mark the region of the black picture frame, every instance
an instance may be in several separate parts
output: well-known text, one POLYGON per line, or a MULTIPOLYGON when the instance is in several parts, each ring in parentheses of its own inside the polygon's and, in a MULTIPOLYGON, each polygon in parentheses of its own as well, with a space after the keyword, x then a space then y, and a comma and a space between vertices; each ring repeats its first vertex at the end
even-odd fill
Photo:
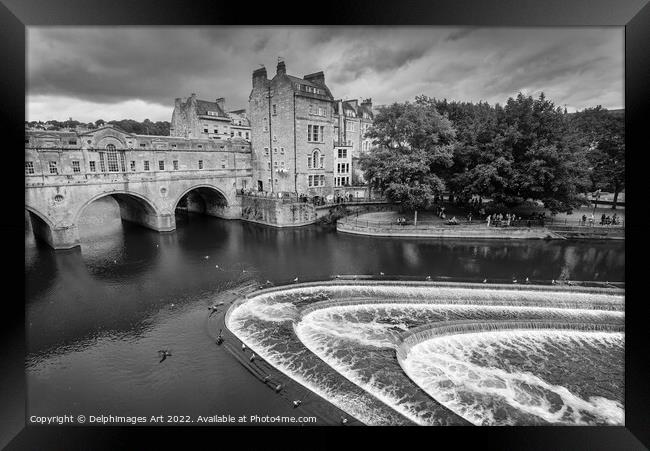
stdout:
POLYGON ((10 295, 10 287, 16 287, 22 269, 14 263, 4 268, 5 286, 0 383, 0 445, 12 449, 138 449, 132 440, 140 440, 149 449, 157 440, 169 445, 177 443, 192 447, 197 437, 217 446, 229 443, 245 449, 335 448, 348 447, 353 439, 361 440, 363 448, 393 446, 408 447, 471 446, 483 449, 567 449, 576 450, 647 449, 650 445, 650 383, 646 301, 643 284, 646 254, 644 246, 648 224, 643 205, 648 190, 643 183, 645 142, 650 94, 650 6, 647 0, 471 0, 327 2, 320 4, 293 2, 257 4, 234 2, 163 0, 0 0, 0 47, 2 104, 0 110, 5 155, 12 164, 3 178, 6 208, 0 220, 0 227, 5 235, 5 261, 13 262, 24 251, 20 243, 24 227, 17 193, 21 180, 19 156, 24 137, 25 97, 25 27, 43 25, 259 25, 273 23, 287 25, 436 25, 461 26, 625 26, 625 90, 627 166, 626 179, 626 363, 625 427, 415 428, 324 428, 260 427, 249 433, 240 428, 182 428, 58 426, 26 426, 24 304, 19 301, 20 292, 10 295))

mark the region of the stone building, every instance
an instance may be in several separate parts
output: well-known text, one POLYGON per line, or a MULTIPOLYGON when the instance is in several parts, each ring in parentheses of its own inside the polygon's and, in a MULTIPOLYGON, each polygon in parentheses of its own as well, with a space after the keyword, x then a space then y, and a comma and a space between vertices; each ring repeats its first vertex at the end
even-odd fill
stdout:
POLYGON ((369 151, 373 141, 364 136, 373 122, 372 99, 365 99, 360 103, 356 100, 337 100, 334 116, 334 133, 336 137, 334 145, 336 162, 334 178, 335 193, 346 194, 352 194, 356 197, 367 195, 367 187, 359 163, 359 159, 362 154, 369 151))
POLYGON ((360 189, 358 195, 365 195, 367 190, 356 166, 361 151, 369 149, 368 140, 362 137, 372 121, 371 99, 367 99, 360 104, 356 101, 336 101, 325 82, 324 72, 317 72, 301 78, 287 74, 285 61, 279 61, 275 76, 269 80, 265 67, 255 70, 252 77, 252 88, 249 98, 250 121, 251 125, 253 181, 256 190, 277 193, 291 193, 330 198, 335 194, 354 194, 351 188, 356 184, 360 189))
POLYGON ((226 138, 240 138, 250 141, 250 124, 245 110, 236 110, 228 113, 225 108, 225 98, 219 98, 214 101, 197 99, 196 94, 192 93, 189 98, 176 98, 170 126, 170 136, 189 138, 219 139, 226 138))

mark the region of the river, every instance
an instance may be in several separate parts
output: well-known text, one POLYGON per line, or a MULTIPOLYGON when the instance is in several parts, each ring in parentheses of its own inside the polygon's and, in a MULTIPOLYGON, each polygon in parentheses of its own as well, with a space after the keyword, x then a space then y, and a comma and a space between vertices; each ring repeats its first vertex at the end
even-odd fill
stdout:
POLYGON ((249 223, 199 216, 179 217, 177 232, 162 234, 127 223, 109 215, 87 215, 82 229, 82 248, 56 252, 35 240, 30 230, 26 230, 25 247, 28 415, 222 415, 296 415, 294 409, 251 375, 231 356, 217 347, 209 333, 207 308, 218 293, 251 280, 285 283, 298 276, 302 280, 327 279, 336 274, 378 274, 431 277, 547 280, 565 277, 575 280, 624 281, 624 244, 620 242, 560 241, 531 241, 388 239, 337 234, 335 230, 313 225, 295 229, 277 229, 249 223), (158 349, 173 349, 172 357, 159 364, 158 349))

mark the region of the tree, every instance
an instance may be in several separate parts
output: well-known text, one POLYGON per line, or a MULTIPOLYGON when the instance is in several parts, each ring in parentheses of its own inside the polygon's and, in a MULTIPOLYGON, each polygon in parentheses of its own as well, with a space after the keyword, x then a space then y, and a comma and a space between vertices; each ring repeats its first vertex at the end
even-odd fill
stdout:
POLYGON ((586 148, 579 132, 570 122, 567 115, 541 94, 537 100, 521 93, 515 98, 509 98, 505 106, 496 105, 492 108, 486 104, 472 105, 434 101, 439 109, 454 120, 454 125, 462 130, 458 135, 459 142, 454 155, 454 164, 448 175, 448 185, 467 196, 477 194, 512 207, 531 199, 542 201, 552 212, 569 211, 588 202, 583 194, 589 184, 586 148))
POLYGON ((604 109, 599 105, 574 114, 573 122, 583 134, 589 148, 588 159, 591 166, 591 174, 592 190, 600 189, 614 192, 612 209, 616 209, 619 193, 625 188, 625 132, 624 115, 604 109))
POLYGON ((406 102, 402 104, 396 103, 389 106, 380 108, 372 126, 365 136, 372 139, 375 146, 367 153, 361 156, 360 163, 364 171, 365 179, 370 181, 372 187, 379 190, 392 202, 400 203, 402 210, 413 211, 429 207, 436 195, 442 194, 445 188, 444 180, 437 174, 452 165, 453 149, 455 142, 455 131, 449 120, 438 113, 433 105, 406 102))

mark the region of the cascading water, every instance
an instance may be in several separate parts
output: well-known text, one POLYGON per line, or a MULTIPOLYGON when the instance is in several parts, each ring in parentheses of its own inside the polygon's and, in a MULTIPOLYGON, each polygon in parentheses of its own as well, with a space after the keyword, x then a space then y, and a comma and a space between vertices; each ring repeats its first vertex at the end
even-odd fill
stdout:
POLYGON ((256 295, 232 308, 226 325, 256 352, 281 371, 367 424, 417 424, 428 425, 477 424, 542 424, 558 422, 572 424, 622 424, 622 360, 623 334, 606 328, 622 326, 624 319, 622 290, 554 290, 550 288, 439 284, 425 284, 357 282, 316 284, 278 289, 256 295), (413 344, 400 361, 395 357, 406 333, 435 324, 451 324, 457 320, 489 325, 490 331, 442 335, 413 344), (536 322, 545 325, 541 330, 498 330, 503 322, 536 322), (576 364, 595 373, 573 382, 569 368, 576 364), (530 364, 545 358, 545 371, 530 372, 530 364), (463 355, 464 346, 456 346, 454 340, 471 342, 473 351, 463 355), (565 324, 562 330, 553 330, 553 324, 565 324), (552 370, 559 359, 563 359, 556 372, 552 370), (607 378, 616 381, 609 385, 601 382, 607 378), (567 323, 581 324, 573 331, 567 323), (501 392, 490 385, 505 385, 501 392), (491 357, 478 358, 484 350, 491 357), (552 355, 563 346, 565 352, 552 355), (466 387, 459 383, 469 377, 466 387), (589 325, 597 331, 585 330, 589 325))

